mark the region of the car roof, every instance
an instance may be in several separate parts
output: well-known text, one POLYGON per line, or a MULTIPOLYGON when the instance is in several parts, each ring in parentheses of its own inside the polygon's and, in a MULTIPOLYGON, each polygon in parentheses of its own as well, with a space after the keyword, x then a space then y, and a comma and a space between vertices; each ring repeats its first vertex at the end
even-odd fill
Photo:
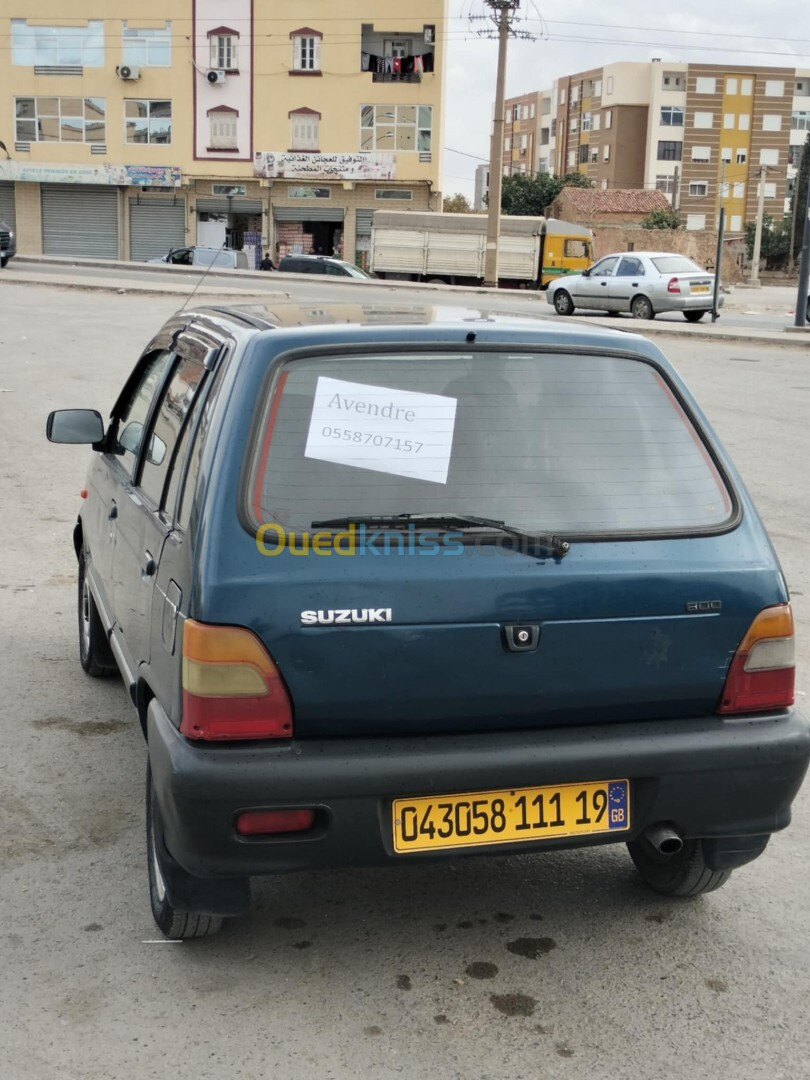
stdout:
POLYGON ((641 251, 636 250, 632 251, 625 251, 610 253, 600 258, 617 257, 636 257, 641 256, 649 258, 663 258, 672 257, 683 258, 697 265, 696 260, 691 257, 682 253, 659 251, 641 251))

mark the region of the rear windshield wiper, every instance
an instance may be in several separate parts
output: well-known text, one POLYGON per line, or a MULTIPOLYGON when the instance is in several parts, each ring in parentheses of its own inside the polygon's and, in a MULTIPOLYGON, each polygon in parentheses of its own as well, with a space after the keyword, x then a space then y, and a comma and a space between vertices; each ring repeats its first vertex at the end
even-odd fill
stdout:
POLYGON ((453 513, 407 513, 392 515, 348 515, 339 518, 315 521, 311 522, 311 528, 342 528, 352 524, 372 526, 382 528, 399 528, 412 524, 423 526, 445 527, 449 526, 490 528, 550 551, 558 558, 564 557, 569 551, 570 544, 554 534, 545 534, 535 533, 512 526, 501 520, 478 516, 453 513))

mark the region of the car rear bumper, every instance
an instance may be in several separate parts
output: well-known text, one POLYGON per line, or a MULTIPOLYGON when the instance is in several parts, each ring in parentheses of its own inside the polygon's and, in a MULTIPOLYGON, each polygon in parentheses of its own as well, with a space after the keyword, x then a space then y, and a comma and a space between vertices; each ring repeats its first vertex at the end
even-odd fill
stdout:
POLYGON ((511 853, 634 839, 653 823, 669 822, 685 837, 714 838, 709 850, 718 867, 746 863, 761 851, 771 833, 789 825, 791 804, 805 775, 810 757, 810 726, 797 710, 751 719, 710 718, 473 735, 295 741, 279 746, 263 744, 201 745, 183 738, 154 699, 149 706, 148 741, 153 780, 163 820, 167 849, 183 870, 200 877, 263 875, 292 870, 378 864, 400 860, 445 857, 442 852, 395 855, 392 844, 391 799, 619 778, 631 781, 631 830, 605 836, 483 846, 470 850, 480 854, 511 853), (311 833, 276 839, 244 839, 235 832, 235 816, 245 809, 316 807, 316 825, 311 833))
MULTIPOLYGON (((652 298, 654 307, 656 312, 699 310, 710 311, 713 306, 713 294, 711 292, 704 294, 686 295, 668 294, 652 298)), ((724 297, 721 293, 718 297, 718 309, 724 307, 724 297)))

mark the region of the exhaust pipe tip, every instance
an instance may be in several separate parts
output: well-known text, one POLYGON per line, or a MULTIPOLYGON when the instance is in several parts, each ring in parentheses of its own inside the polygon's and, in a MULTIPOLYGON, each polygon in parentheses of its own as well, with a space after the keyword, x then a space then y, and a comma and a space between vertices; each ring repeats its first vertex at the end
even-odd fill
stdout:
POLYGON ((684 843, 682 838, 674 829, 667 825, 660 824, 651 826, 644 831, 644 837, 659 855, 670 856, 677 854, 683 849, 684 843))

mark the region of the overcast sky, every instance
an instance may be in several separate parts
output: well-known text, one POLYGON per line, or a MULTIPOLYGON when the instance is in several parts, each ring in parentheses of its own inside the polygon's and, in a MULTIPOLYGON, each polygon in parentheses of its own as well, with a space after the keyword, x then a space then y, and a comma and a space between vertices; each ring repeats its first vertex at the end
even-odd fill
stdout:
MULTIPOLYGON (((507 97, 548 87, 559 76, 623 60, 648 61, 654 57, 684 62, 714 62, 759 65, 776 64, 810 69, 810 22, 806 0, 683 0, 671 5, 652 4, 647 0, 623 0, 619 3, 606 3, 602 0, 568 0, 554 5, 536 0, 521 0, 519 28, 536 34, 537 42, 511 41, 508 52, 507 97), (772 37, 771 28, 778 28, 785 38, 772 37)), ((449 37, 443 193, 462 192, 471 199, 476 160, 447 150, 461 151, 488 159, 491 106, 494 96, 497 53, 496 41, 478 39, 473 30, 485 24, 468 19, 489 10, 483 0, 449 0, 449 37)))

